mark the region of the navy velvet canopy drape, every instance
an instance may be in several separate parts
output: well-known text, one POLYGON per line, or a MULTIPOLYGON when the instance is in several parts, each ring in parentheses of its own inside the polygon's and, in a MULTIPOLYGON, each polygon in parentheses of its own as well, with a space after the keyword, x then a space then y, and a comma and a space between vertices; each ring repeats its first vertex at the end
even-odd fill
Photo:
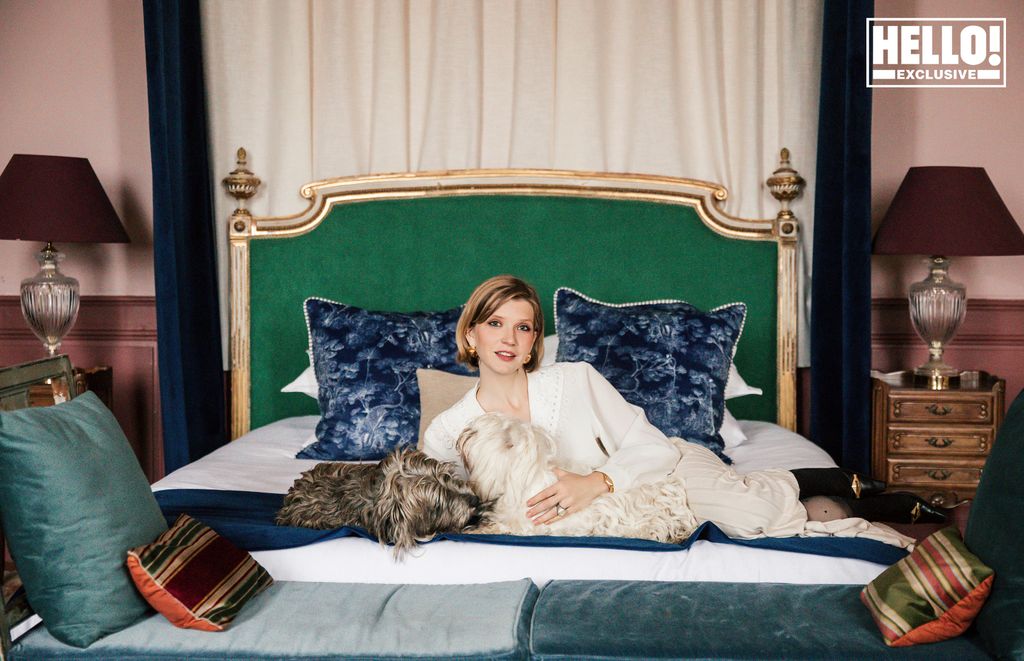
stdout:
POLYGON ((154 260, 158 333, 158 353, 165 470, 169 472, 208 453, 225 442, 225 404, 213 228, 213 210, 207 150, 207 129, 198 0, 144 0, 144 10, 154 202, 154 260))
POLYGON ((870 463, 870 389, 871 245, 870 186, 871 91, 865 83, 866 19, 873 15, 873 1, 853 0, 829 0, 824 7, 813 252, 811 324, 811 435, 841 466, 867 473, 870 463))

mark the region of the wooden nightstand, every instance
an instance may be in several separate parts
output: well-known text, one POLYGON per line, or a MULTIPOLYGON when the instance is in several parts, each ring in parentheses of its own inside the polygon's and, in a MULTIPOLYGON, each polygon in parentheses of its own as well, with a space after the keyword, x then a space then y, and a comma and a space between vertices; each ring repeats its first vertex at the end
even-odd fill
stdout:
POLYGON ((1003 418, 1005 381, 985 372, 978 372, 976 382, 963 381, 946 390, 930 390, 925 383, 916 382, 911 371, 893 374, 872 373, 873 395, 872 467, 874 477, 885 480, 890 491, 911 491, 936 505, 950 507, 974 496, 982 469, 1003 418))
MULTIPOLYGON (((105 366, 101 366, 86 369, 74 368, 73 373, 76 393, 80 394, 88 390, 95 393, 108 409, 112 409, 113 403, 112 395, 113 391, 112 368, 105 366)), ((68 390, 66 386, 62 386, 58 381, 51 383, 41 383, 29 387, 27 391, 28 397, 26 404, 30 406, 49 406, 59 401, 63 401, 67 398, 68 390)))
POLYGON ((95 393, 108 409, 113 409, 113 389, 112 368, 108 366, 99 366, 85 369, 75 367, 74 374, 76 381, 76 390, 80 394, 88 390, 95 393))

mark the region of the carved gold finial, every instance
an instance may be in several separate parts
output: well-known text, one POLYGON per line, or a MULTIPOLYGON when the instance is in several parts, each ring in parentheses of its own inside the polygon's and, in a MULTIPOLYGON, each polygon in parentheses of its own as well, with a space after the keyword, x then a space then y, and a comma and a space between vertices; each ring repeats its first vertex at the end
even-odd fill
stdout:
POLYGON ((245 149, 240 147, 236 154, 236 167, 222 182, 229 193, 238 200, 238 207, 233 214, 249 215, 245 207, 245 200, 254 196, 262 181, 247 168, 247 153, 245 149))
POLYGON ((800 195, 805 185, 805 181, 790 164, 790 151, 786 148, 782 148, 780 154, 780 165, 766 181, 768 187, 773 197, 779 201, 781 208, 777 216, 780 234, 784 236, 795 236, 797 229, 797 219, 789 208, 789 203, 800 195))

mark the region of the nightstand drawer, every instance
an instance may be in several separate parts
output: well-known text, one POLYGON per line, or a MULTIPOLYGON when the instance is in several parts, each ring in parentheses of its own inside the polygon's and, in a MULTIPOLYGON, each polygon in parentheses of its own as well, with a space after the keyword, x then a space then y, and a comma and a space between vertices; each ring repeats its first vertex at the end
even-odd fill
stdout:
POLYGON ((992 410, 991 397, 956 399, 924 398, 918 396, 893 394, 890 399, 891 421, 899 421, 933 423, 970 422, 985 424, 992 424, 992 410))
POLYGON ((938 489, 947 489, 962 485, 971 486, 976 486, 980 478, 984 462, 956 464, 945 463, 931 460, 898 460, 890 459, 888 463, 888 478, 889 488, 896 491, 900 485, 913 485, 938 489))
POLYGON ((935 456, 956 455, 987 455, 991 446, 993 433, 991 428, 951 427, 916 427, 891 425, 886 431, 888 449, 890 454, 912 454, 929 453, 935 456))

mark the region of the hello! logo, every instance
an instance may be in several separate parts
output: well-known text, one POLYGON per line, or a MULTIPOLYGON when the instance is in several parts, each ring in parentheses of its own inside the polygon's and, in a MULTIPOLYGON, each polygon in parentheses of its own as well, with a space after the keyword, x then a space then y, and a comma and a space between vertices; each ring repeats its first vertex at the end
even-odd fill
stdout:
POLYGON ((1006 87, 1006 18, 868 18, 867 23, 867 87, 1006 87))

